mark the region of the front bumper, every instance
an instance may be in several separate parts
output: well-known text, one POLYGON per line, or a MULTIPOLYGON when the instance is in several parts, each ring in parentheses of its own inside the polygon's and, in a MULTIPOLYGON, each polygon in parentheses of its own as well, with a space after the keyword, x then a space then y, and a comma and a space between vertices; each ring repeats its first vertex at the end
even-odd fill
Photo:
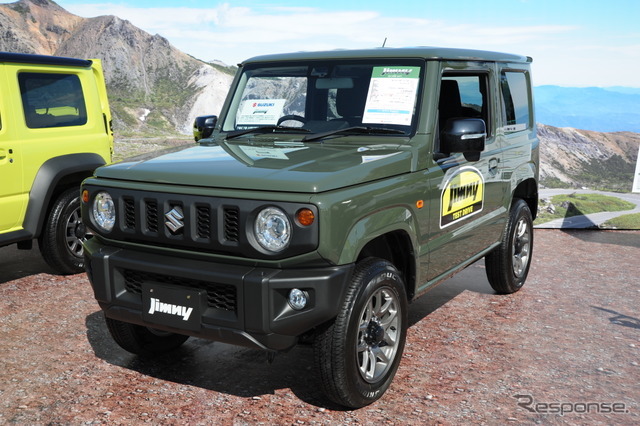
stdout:
MULTIPOLYGON (((277 269, 216 263, 106 246, 99 242, 99 238, 92 238, 85 243, 85 252, 87 272, 97 301, 108 317, 130 323, 237 345, 273 350, 286 350, 297 344, 298 336, 337 316, 354 265, 302 269, 277 269), (158 323, 147 314, 149 301, 145 299, 149 286, 157 286, 174 293, 186 292, 202 294, 202 306, 197 308, 194 325, 182 327, 179 320, 158 323), (303 310, 295 311, 288 304, 288 293, 293 288, 304 290, 308 295, 309 303, 303 310)), ((176 300, 174 306, 181 304, 176 300)))

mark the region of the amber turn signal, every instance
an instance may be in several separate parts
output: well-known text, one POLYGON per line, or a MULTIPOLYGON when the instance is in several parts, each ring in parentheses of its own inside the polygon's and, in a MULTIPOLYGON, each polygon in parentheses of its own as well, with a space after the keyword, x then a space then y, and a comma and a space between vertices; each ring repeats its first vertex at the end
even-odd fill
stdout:
POLYGON ((416 207, 419 209, 423 208, 424 204, 424 201, 422 200, 418 200, 416 203, 416 207))
POLYGON ((299 210, 296 214, 296 218, 298 223, 303 226, 308 226, 312 225, 315 219, 315 215, 312 210, 311 210, 307 208, 304 208, 299 210))
POLYGON ((85 190, 82 191, 82 200, 84 203, 88 203, 89 201, 89 191, 85 189, 85 190))

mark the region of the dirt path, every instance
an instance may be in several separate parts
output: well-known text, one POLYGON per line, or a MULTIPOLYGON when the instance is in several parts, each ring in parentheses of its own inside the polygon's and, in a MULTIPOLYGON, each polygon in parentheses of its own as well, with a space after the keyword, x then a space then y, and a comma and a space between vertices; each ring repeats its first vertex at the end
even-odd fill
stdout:
POLYGON ((493 294, 485 278, 482 262, 474 265, 411 305, 407 347, 395 380, 387 394, 375 404, 356 411, 345 411, 328 403, 318 389, 314 376, 312 350, 301 346, 268 362, 262 352, 194 339, 174 354, 146 362, 121 350, 111 341, 85 275, 65 277, 50 275, 36 253, 18 252, 12 247, 0 248, 0 424, 16 422, 27 424, 94 422, 116 424, 149 423, 198 424, 432 424, 500 424, 526 422, 581 424, 640 424, 640 320, 637 315, 640 298, 640 232, 536 230, 534 260, 529 279, 523 291, 508 297, 493 294))

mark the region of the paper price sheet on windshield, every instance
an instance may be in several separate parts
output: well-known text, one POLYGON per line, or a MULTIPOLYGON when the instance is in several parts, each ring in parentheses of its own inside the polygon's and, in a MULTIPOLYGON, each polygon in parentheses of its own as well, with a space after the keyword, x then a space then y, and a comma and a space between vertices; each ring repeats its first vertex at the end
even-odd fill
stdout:
POLYGON ((374 67, 364 112, 363 117, 363 123, 380 124, 411 125, 412 118, 418 89, 420 68, 416 67, 374 67))
POLYGON ((278 119, 282 116, 282 112, 284 108, 285 99, 253 99, 244 101, 237 123, 238 125, 243 126, 253 125, 257 126, 264 125, 276 125, 278 119))

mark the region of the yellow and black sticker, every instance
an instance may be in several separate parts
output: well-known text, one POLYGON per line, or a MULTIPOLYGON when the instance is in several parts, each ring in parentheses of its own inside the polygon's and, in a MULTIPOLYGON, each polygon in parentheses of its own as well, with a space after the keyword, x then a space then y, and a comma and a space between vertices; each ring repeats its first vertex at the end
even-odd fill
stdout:
POLYGON ((464 167, 453 174, 447 181, 443 189, 441 197, 441 208, 440 227, 443 228, 451 225, 463 219, 480 212, 483 208, 484 190, 484 180, 482 174, 476 169, 472 167, 464 167))

